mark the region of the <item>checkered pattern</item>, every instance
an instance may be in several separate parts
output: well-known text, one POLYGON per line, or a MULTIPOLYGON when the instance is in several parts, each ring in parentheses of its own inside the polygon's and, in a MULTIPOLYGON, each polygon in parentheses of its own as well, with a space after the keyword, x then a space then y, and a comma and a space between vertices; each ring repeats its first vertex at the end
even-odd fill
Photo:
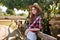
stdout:
POLYGON ((32 28, 37 28, 41 29, 42 27, 42 21, 40 16, 38 17, 37 17, 35 21, 29 26, 32 28))

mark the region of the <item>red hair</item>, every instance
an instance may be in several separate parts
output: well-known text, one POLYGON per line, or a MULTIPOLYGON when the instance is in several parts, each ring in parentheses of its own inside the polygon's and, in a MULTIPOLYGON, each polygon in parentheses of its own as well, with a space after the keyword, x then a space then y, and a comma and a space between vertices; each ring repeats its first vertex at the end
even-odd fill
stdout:
POLYGON ((29 6, 30 12, 30 16, 29 14, 30 18, 30 22, 32 23, 36 18, 38 16, 42 13, 42 8, 38 5, 39 6, 35 5, 31 5, 29 6), (30 11, 32 11, 32 7, 34 7, 37 11, 36 15, 35 15, 30 11))

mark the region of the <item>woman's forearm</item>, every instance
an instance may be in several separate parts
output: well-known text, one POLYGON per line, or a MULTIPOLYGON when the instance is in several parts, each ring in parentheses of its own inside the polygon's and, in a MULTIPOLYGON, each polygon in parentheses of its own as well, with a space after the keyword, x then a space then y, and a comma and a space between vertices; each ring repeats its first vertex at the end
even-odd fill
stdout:
POLYGON ((40 31, 40 29, 38 28, 30 28, 30 31, 40 31))

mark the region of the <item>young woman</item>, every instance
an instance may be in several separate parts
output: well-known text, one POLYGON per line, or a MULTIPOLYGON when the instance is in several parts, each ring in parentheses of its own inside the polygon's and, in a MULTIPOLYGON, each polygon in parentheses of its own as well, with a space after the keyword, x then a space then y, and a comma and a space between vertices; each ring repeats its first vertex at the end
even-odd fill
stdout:
POLYGON ((30 6, 29 5, 30 13, 29 17, 30 16, 29 22, 29 26, 26 31, 25 34, 27 37, 27 39, 25 40, 37 40, 36 34, 38 33, 38 30, 39 32, 42 27, 42 22, 41 18, 42 20, 41 15, 42 11, 41 7, 37 4, 35 4, 30 6))

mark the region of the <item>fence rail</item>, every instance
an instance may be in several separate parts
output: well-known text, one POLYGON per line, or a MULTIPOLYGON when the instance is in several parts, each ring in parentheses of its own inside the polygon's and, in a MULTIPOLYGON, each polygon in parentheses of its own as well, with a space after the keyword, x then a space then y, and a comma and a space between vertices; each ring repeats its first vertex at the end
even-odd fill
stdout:
POLYGON ((57 40, 57 38, 51 36, 43 33, 41 32, 39 32, 38 35, 41 39, 42 37, 42 40, 57 40))

